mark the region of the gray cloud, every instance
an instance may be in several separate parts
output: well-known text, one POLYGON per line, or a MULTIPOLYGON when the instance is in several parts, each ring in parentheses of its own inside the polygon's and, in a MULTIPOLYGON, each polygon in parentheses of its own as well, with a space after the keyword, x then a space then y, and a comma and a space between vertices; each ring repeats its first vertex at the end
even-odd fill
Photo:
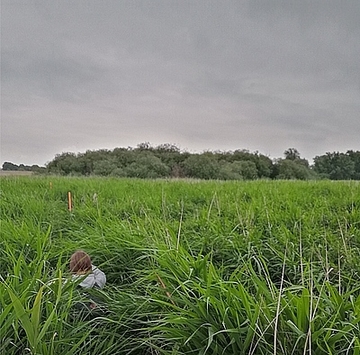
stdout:
POLYGON ((287 147, 296 147, 307 159, 334 150, 360 149, 360 41, 360 3, 356 0, 344 2, 332 1, 303 2, 273 1, 184 1, 141 1, 129 2, 89 0, 50 2, 42 0, 18 1, 3 0, 1 15, 1 161, 30 164, 43 164, 62 151, 74 151, 132 145, 145 141, 156 144, 171 142, 195 152, 210 149, 243 149, 258 150, 273 157, 279 157, 287 147))

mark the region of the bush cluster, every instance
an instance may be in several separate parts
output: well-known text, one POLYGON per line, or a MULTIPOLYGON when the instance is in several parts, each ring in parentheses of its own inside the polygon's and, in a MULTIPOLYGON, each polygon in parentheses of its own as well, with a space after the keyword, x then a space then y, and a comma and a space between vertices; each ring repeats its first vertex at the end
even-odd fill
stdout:
POLYGON ((184 178, 230 180, 281 179, 294 179, 301 180, 322 179, 341 180, 360 179, 360 151, 348 151, 344 153, 335 152, 315 157, 313 166, 305 159, 301 157, 299 152, 294 148, 290 148, 284 152, 284 158, 272 160, 268 157, 258 152, 250 152, 245 150, 205 152, 198 154, 181 151, 177 146, 170 144, 163 144, 153 148, 149 143, 143 143, 134 148, 116 148, 112 150, 96 150, 78 154, 67 152, 58 155, 44 167, 17 165, 6 161, 3 165, 3 170, 29 170, 38 173, 45 173, 78 176, 105 176, 139 178, 184 178))

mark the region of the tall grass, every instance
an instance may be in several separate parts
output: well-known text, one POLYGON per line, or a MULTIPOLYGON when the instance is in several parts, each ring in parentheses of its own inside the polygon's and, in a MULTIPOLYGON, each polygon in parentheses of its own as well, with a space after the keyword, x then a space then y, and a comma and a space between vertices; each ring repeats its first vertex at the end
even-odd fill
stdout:
POLYGON ((0 299, 0 353, 13 354, 222 354, 360 354, 360 186, 354 182, 299 182, 263 181, 249 182, 147 181, 88 178, 12 178, 1 178, 0 299), (74 305, 81 300, 81 292, 70 282, 67 264, 72 251, 82 248, 89 252, 95 264, 106 272, 108 283, 102 295, 107 311, 88 320, 81 319, 74 311, 74 305), (70 213, 67 209, 67 191, 72 191, 74 209, 70 213))

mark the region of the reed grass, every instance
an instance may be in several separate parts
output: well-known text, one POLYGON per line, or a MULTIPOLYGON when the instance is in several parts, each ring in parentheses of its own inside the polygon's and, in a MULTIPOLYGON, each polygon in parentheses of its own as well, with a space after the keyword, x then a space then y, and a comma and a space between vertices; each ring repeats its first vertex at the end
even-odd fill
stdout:
POLYGON ((9 354, 239 354, 360 354, 360 185, 355 182, 316 181, 312 182, 278 181, 228 182, 214 181, 150 181, 123 179, 39 177, 5 177, 0 180, 1 212, 0 267, 0 353, 9 354), (108 282, 102 294, 107 312, 88 320, 78 318, 73 305, 81 299, 78 287, 69 281, 68 259, 75 249, 84 249, 92 256, 93 262, 106 273, 108 282), (68 191, 72 196, 72 211, 68 209, 68 191))

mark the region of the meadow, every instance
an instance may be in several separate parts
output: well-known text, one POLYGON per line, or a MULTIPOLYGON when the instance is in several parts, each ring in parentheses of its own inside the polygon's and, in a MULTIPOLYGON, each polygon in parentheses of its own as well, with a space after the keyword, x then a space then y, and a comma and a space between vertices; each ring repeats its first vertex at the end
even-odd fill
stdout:
POLYGON ((0 179, 1 216, 0 259, 0 354, 103 354, 173 354, 336 354, 353 355, 360 354, 360 186, 358 182, 308 181, 252 181, 140 180, 132 179, 35 177, 4 177, 0 179), (102 298, 105 311, 94 315, 89 319, 82 319, 74 314, 74 305, 82 296, 70 279, 68 268, 69 257, 77 249, 87 250, 94 262, 107 274, 107 284, 98 296, 102 298), (68 209, 68 191, 72 193, 72 210, 68 209))

